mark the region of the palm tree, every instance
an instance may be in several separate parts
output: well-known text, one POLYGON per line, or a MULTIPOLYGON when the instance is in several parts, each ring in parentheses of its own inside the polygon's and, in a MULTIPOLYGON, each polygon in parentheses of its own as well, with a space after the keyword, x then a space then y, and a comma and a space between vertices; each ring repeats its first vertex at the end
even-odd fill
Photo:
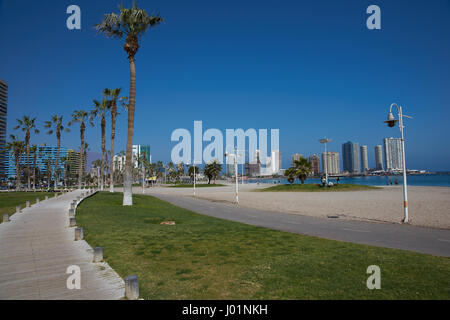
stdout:
POLYGON ((23 153, 25 149, 25 143, 22 141, 18 140, 18 136, 10 135, 10 141, 7 143, 6 148, 11 151, 10 152, 14 159, 16 170, 16 180, 15 185, 17 190, 18 189, 20 185, 20 157, 23 153))
POLYGON ((157 161, 155 165, 155 168, 154 168, 157 179, 161 178, 162 176, 163 171, 164 173, 164 166, 162 162, 163 161, 157 161))
POLYGON ((296 174, 301 182, 301 184, 304 184, 305 179, 306 180, 312 169, 312 166, 310 162, 306 159, 302 157, 300 157, 300 159, 294 161, 294 167, 296 171, 296 174))
POLYGON ((57 142, 57 153, 55 162, 54 175, 54 186, 56 187, 58 183, 58 179, 57 174, 58 165, 60 150, 61 136, 61 132, 66 131, 64 132, 68 132, 71 130, 68 128, 64 127, 63 120, 63 116, 53 115, 50 121, 46 121, 44 127, 48 129, 49 129, 46 133, 50 135, 54 133, 56 134, 57 142))
POLYGON ((109 37, 121 38, 125 36, 125 40, 124 49, 128 55, 130 70, 130 89, 128 111, 128 127, 126 153, 123 205, 132 206, 132 170, 133 166, 132 159, 132 145, 134 126, 135 98, 136 84, 135 56, 139 48, 139 37, 143 36, 146 30, 158 25, 163 22, 163 18, 158 15, 150 15, 143 9, 139 9, 134 2, 131 8, 120 7, 120 14, 113 13, 105 15, 103 21, 95 26, 98 32, 104 34, 109 37))
POLYGON ((114 151, 115 129, 116 122, 116 118, 118 114, 117 109, 117 101, 119 100, 123 106, 127 106, 124 104, 128 97, 123 97, 119 99, 119 96, 121 92, 121 88, 110 89, 106 88, 103 92, 104 95, 109 97, 111 103, 110 107, 111 119, 111 146, 110 150, 111 154, 110 159, 110 192, 114 192, 114 168, 113 163, 114 151))
POLYGON ((102 164, 102 160, 100 159, 96 159, 98 160, 95 160, 91 162, 92 166, 92 167, 97 168, 97 185, 100 185, 100 172, 102 164))
POLYGON ((83 170, 84 151, 83 151, 85 144, 84 139, 85 141, 85 131, 86 127, 85 122, 87 121, 91 126, 95 126, 94 125, 92 121, 92 118, 88 112, 84 110, 76 110, 71 114, 72 120, 68 123, 69 127, 75 123, 79 123, 80 127, 80 138, 81 142, 80 151, 80 162, 78 172, 78 188, 81 189, 83 170))
POLYGON ((31 146, 30 150, 33 156, 33 190, 37 189, 36 188, 36 169, 37 161, 38 149, 37 145, 32 145, 32 148, 31 146))
POLYGON ((175 175, 176 175, 175 167, 173 163, 174 162, 169 162, 167 165, 167 170, 169 174, 169 178, 172 183, 172 179, 173 180, 175 175))
POLYGON ((204 173, 207 178, 208 178, 208 184, 210 184, 211 180, 212 179, 216 179, 219 175, 222 169, 222 167, 220 163, 216 160, 213 160, 213 161, 207 164, 204 169, 204 173))
POLYGON ((284 174, 287 178, 288 182, 292 184, 295 180, 295 176, 297 175, 297 170, 295 168, 291 167, 291 168, 286 169, 284 174))
POLYGON ((68 158, 66 155, 65 157, 61 157, 61 162, 63 165, 64 178, 63 183, 64 181, 64 187, 67 188, 67 181, 69 173, 68 172, 68 158))
POLYGON ((28 116, 23 116, 23 118, 21 119, 17 119, 17 126, 13 128, 16 129, 21 129, 25 134, 26 155, 27 159, 27 169, 28 175, 27 179, 28 183, 27 184, 29 190, 30 188, 30 167, 29 163, 30 143, 30 136, 32 131, 36 134, 40 133, 39 132, 39 131, 36 127, 36 126, 35 122, 36 118, 31 118, 28 116))
POLYGON ((101 103, 97 100, 93 100, 94 104, 94 108, 91 112, 91 117, 99 117, 101 120, 101 141, 102 159, 102 163, 100 167, 100 180, 101 178, 100 189, 103 190, 104 188, 104 183, 105 151, 106 135, 105 131, 106 127, 106 115, 110 108, 110 101, 107 100, 105 95, 101 103))
POLYGON ((199 167, 197 166, 189 166, 188 171, 188 175, 192 178, 190 179, 194 180, 194 171, 196 176, 197 176, 199 172, 199 167))
POLYGON ((179 162, 179 164, 178 162, 176 166, 177 172, 177 178, 181 181, 182 176, 184 176, 185 172, 185 166, 183 162, 179 162))

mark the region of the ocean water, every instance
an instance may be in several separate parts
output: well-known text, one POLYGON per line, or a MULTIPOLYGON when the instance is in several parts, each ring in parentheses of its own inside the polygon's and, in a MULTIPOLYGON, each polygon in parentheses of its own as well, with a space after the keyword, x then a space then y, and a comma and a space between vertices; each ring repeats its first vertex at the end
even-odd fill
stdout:
MULTIPOLYGON (((372 176, 350 177, 340 177, 339 183, 352 184, 379 186, 387 185, 391 180, 394 186, 397 179, 399 185, 403 184, 403 175, 396 175, 394 176, 372 176)), ((407 175, 407 184, 413 186, 437 186, 450 187, 450 174, 428 174, 424 175, 407 175)), ((248 183, 258 183, 256 182, 272 184, 279 181, 283 184, 288 183, 287 179, 276 179, 268 178, 266 179, 249 179, 248 183)), ((308 178, 304 183, 321 183, 320 179, 316 178, 308 178)), ((336 178, 329 178, 329 181, 336 183, 336 178)), ((300 183, 300 181, 296 178, 295 183, 300 183)))

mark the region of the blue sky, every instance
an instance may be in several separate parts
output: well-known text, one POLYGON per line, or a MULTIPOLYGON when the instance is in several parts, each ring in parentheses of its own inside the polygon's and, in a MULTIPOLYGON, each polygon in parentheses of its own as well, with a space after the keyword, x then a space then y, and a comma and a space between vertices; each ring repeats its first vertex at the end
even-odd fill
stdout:
MULTIPOLYGON (((171 132, 177 128, 193 129, 193 120, 202 120, 204 129, 249 128, 279 128, 284 167, 289 165, 290 155, 296 152, 308 155, 323 151, 318 139, 324 136, 334 139, 328 149, 341 152, 341 143, 351 140, 369 146, 369 166, 374 166, 374 145, 381 144, 384 137, 400 135, 398 129, 386 128, 383 123, 391 102, 397 102, 414 118, 406 122, 407 167, 434 170, 450 170, 450 151, 448 140, 448 130, 450 99, 450 0, 420 1, 254 1, 246 0, 216 1, 162 0, 137 2, 150 12, 159 12, 167 21, 146 34, 136 57, 137 81, 136 114, 134 143, 151 145, 154 160, 170 161, 170 150, 175 144, 170 141, 171 132), (373 3, 381 7, 381 30, 367 30, 365 9, 373 3)), ((91 109, 93 98, 99 99, 103 88, 121 87, 128 96, 129 68, 122 40, 112 40, 96 34, 93 25, 101 20, 104 13, 116 11, 119 1, 49 0, 38 1, 0 0, 0 78, 9 82, 8 134, 14 133, 15 119, 25 114, 37 117, 41 126, 55 113, 62 114, 67 121, 74 109, 91 109), (80 5, 82 30, 66 29, 66 7, 72 4, 80 5)), ((126 116, 124 111, 118 120, 116 150, 124 150, 126 139, 126 116)), ((100 152, 100 127, 88 128, 87 139, 93 152, 100 152)), ((74 127, 71 132, 63 136, 63 145, 74 148, 80 145, 78 128, 74 127)), ((56 144, 55 138, 42 133, 32 138, 34 143, 56 144)))

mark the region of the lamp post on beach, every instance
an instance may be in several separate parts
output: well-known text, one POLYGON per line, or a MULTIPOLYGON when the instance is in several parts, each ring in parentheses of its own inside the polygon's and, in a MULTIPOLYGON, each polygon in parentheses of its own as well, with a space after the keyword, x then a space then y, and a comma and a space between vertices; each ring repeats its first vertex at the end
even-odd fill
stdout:
POLYGON ((403 175, 403 187, 404 209, 404 215, 403 222, 407 224, 409 220, 408 213, 407 187, 406 167, 405 154, 404 134, 403 129, 404 129, 403 122, 403 118, 408 118, 412 119, 412 117, 402 114, 402 107, 397 105, 395 102, 390 105, 388 116, 386 121, 383 121, 390 127, 394 127, 398 121, 399 122, 399 127, 401 134, 402 153, 403 175), (398 120, 394 116, 392 112, 392 107, 395 106, 397 110, 398 114, 398 120))
POLYGON ((328 173, 327 169, 328 165, 328 160, 327 153, 326 144, 332 141, 333 140, 325 138, 323 139, 319 139, 319 142, 323 144, 324 144, 324 155, 325 155, 323 159, 325 159, 325 161, 323 161, 323 165, 325 173, 326 184, 328 187, 328 173))
MULTIPOLYGON (((235 176, 236 192, 235 190, 236 203, 239 204, 239 191, 238 184, 239 186, 238 179, 238 152, 243 150, 237 150, 239 149, 235 148, 235 152, 234 154, 228 153, 224 153, 225 157, 232 157, 234 158, 235 170, 235 176)), ((245 159, 245 155, 244 153, 244 157, 245 159)))

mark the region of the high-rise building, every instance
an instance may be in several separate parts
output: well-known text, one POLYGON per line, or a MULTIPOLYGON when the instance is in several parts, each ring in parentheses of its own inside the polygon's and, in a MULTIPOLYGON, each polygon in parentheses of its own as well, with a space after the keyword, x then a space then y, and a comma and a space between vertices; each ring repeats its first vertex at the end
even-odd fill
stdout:
POLYGON ((383 163, 383 155, 382 146, 380 145, 376 145, 375 148, 375 166, 376 170, 384 170, 383 163))
POLYGON ((360 171, 359 166, 358 145, 359 144, 354 142, 348 141, 342 145, 343 161, 343 170, 348 172, 351 173, 359 173, 360 171))
POLYGON ((323 172, 327 172, 330 175, 334 174, 338 174, 340 173, 339 154, 340 153, 328 151, 330 152, 322 153, 322 166, 323 172))
POLYGON ((137 159, 143 157, 147 162, 151 163, 151 159, 150 146, 148 145, 133 145, 132 148, 132 155, 134 166, 136 169, 138 167, 138 163, 137 159))
POLYGON ((293 168, 295 165, 295 161, 301 160, 299 159, 303 157, 303 155, 301 154, 296 153, 292 155, 291 158, 292 159, 291 164, 293 168))
MULTIPOLYGON (((36 168, 41 174, 45 174, 50 168, 53 178, 54 174, 54 170, 55 162, 57 158, 57 147, 43 145, 37 147, 36 156, 36 168)), ((60 147, 58 165, 57 169, 59 178, 63 179, 65 175, 65 166, 62 159, 67 157, 67 149, 64 147, 60 147)), ((16 172, 15 159, 11 154, 9 158, 8 178, 16 177, 16 172)), ((19 157, 19 166, 23 167, 27 166, 27 158, 25 152, 19 157)), ((29 161, 29 166, 32 171, 34 167, 34 155, 30 152, 29 161)))
POLYGON ((361 171, 365 172, 369 170, 368 159, 368 150, 366 145, 364 145, 360 147, 361 159, 361 171))
POLYGON ((114 155, 113 160, 114 171, 119 172, 123 171, 124 169, 126 158, 126 156, 124 155, 114 155))
POLYGON ((315 175, 318 175, 320 172, 320 157, 315 154, 313 154, 313 155, 309 157, 309 161, 311 164, 312 169, 312 173, 315 175))
POLYGON ((9 160, 8 154, 6 148, 6 140, 7 118, 7 104, 8 88, 8 84, 4 81, 0 79, 0 179, 5 179, 7 175, 8 171, 8 164, 9 160))
POLYGON ((260 151, 261 150, 256 150, 253 158, 251 162, 250 160, 249 167, 249 172, 250 176, 259 176, 261 173, 260 151))
MULTIPOLYGON (((73 177, 77 177, 78 175, 80 163, 80 152, 71 149, 67 149, 67 161, 69 174, 73 177)), ((86 169, 86 161, 88 160, 83 157, 82 168, 82 172, 85 173, 86 169)))
POLYGON ((385 165, 386 171, 395 171, 403 169, 402 146, 401 139, 399 138, 394 138, 386 138, 383 140, 384 146, 384 155, 385 165))
POLYGON ((281 152, 278 150, 276 150, 271 152, 271 170, 272 174, 278 174, 280 173, 282 160, 281 157, 281 152))

